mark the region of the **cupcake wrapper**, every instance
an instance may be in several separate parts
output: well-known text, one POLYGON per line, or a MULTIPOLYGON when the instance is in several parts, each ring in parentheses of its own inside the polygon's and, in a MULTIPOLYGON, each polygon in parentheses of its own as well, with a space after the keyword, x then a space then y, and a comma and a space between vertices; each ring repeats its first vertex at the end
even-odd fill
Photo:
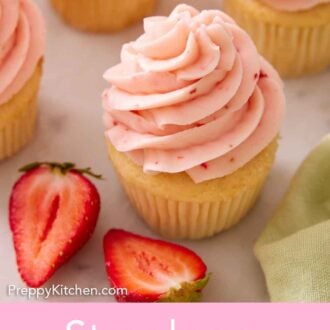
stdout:
MULTIPOLYGON (((291 24, 286 21, 282 24, 277 15, 273 22, 271 18, 260 17, 253 13, 251 9, 246 9, 242 1, 230 0, 225 1, 225 7, 228 13, 236 20, 238 24, 248 32, 254 41, 260 53, 273 64, 282 76, 287 78, 300 76, 319 72, 327 68, 330 64, 330 21, 326 24, 309 24, 305 26, 298 21, 296 25, 293 19, 291 24)), ((248 5, 249 1, 243 1, 248 5)))
POLYGON ((0 160, 7 158, 15 154, 27 144, 32 138, 35 126, 36 116, 36 110, 35 99, 31 105, 29 109, 24 109, 19 116, 8 122, 0 128, 0 160))
POLYGON ((37 97, 42 70, 42 59, 38 64, 33 75, 23 88, 10 100, 6 103, 0 106, 0 160, 7 158, 15 154, 27 144, 32 138, 34 131, 37 113, 36 107, 37 97))
POLYGON ((186 173, 161 173, 154 175, 144 173, 142 167, 131 161, 127 155, 116 150, 108 140, 108 152, 114 168, 130 201, 144 221, 155 231, 163 236, 173 239, 200 239, 212 236, 231 227, 240 221, 254 205, 273 164, 278 144, 277 136, 268 146, 246 164, 230 175, 196 184, 191 179, 186 173))
POLYGON ((119 175, 122 184, 129 199, 140 215, 154 231, 159 232, 162 236, 174 239, 200 239, 212 236, 237 224, 247 213, 255 203, 263 186, 266 176, 262 178, 253 186, 241 191, 233 198, 224 202, 207 202, 201 203, 170 200, 163 197, 153 195, 146 190, 128 183, 119 175))
POLYGON ((119 30, 140 19, 151 14, 155 6, 156 0, 73 0, 51 0, 53 6, 67 23, 79 29, 94 32, 113 32, 119 30))

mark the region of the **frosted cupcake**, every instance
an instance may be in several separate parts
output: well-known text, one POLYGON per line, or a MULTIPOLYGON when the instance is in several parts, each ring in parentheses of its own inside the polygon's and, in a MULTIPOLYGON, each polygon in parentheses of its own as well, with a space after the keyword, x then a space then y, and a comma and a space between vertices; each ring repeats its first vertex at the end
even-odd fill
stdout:
POLYGON ((259 55, 249 36, 234 23, 232 19, 220 11, 213 10, 200 12, 188 5, 178 5, 169 17, 152 17, 144 20, 145 33, 135 41, 124 45, 121 54, 121 63, 107 71, 103 77, 113 85, 103 93, 103 103, 105 110, 106 136, 110 158, 128 197, 141 216, 154 230, 167 237, 176 238, 198 239, 211 236, 236 224, 253 206, 268 175, 276 153, 278 132, 284 115, 285 102, 281 80, 272 67, 259 55))
POLYGON ((224 0, 224 6, 226 11, 235 19, 238 24, 248 32, 256 44, 258 49, 276 68, 283 77, 296 77, 319 72, 330 66, 330 0, 224 0))
POLYGON ((156 0, 96 0, 50 0, 54 8, 67 23, 81 30, 96 32, 111 32, 120 30, 150 14, 153 10, 155 6, 156 0))
POLYGON ((31 0, 0 0, 0 102, 0 160, 13 155, 18 151, 31 139, 34 130, 36 115, 36 100, 42 68, 42 59, 44 52, 45 37, 44 22, 38 9, 31 0))

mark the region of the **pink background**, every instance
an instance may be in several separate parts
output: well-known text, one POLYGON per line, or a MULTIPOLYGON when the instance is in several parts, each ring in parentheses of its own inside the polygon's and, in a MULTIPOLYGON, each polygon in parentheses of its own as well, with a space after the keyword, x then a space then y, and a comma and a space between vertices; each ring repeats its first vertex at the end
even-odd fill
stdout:
POLYGON ((13 330, 31 329, 36 330, 65 330, 68 322, 72 320, 79 319, 85 322, 84 328, 78 325, 74 326, 71 330, 78 330, 82 329, 95 330, 171 330, 171 318, 175 319, 175 330, 289 330, 330 330, 330 316, 330 304, 315 305, 301 304, 207 304, 92 304, 9 304, 0 306, 0 329, 13 330))

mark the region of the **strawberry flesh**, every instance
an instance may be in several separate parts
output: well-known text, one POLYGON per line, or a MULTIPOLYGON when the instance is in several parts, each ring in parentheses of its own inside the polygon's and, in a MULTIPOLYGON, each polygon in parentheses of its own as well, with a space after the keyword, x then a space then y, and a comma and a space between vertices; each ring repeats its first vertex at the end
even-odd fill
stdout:
POLYGON ((100 208, 100 197, 94 185, 78 171, 71 170, 64 174, 59 169, 46 166, 40 166, 25 173, 17 182, 14 187, 10 198, 9 213, 10 226, 12 231, 18 268, 22 278, 29 287, 38 287, 44 284, 55 272, 60 266, 70 258, 85 244, 92 234, 95 228, 100 208))
MULTIPOLYGON (((116 297, 118 301, 135 302, 146 302, 165 301, 168 294, 190 285, 192 290, 194 290, 194 284, 205 278, 207 269, 203 261, 193 251, 181 246, 163 241, 151 239, 130 233, 122 230, 112 229, 107 234, 104 239, 104 248, 107 271, 110 283, 116 288, 125 288, 129 295, 116 297)), ((196 291, 201 291, 203 287, 196 286, 196 291)))

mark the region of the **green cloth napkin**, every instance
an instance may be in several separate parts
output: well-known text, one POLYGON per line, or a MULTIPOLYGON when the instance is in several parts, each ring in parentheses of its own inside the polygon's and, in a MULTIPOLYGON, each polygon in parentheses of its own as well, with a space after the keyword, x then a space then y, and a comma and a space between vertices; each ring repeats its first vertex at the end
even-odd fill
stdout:
POLYGON ((286 194, 275 214, 256 243, 255 252, 264 272, 269 293, 272 302, 330 302, 330 135, 327 135, 311 153, 303 163, 294 177, 286 194))

